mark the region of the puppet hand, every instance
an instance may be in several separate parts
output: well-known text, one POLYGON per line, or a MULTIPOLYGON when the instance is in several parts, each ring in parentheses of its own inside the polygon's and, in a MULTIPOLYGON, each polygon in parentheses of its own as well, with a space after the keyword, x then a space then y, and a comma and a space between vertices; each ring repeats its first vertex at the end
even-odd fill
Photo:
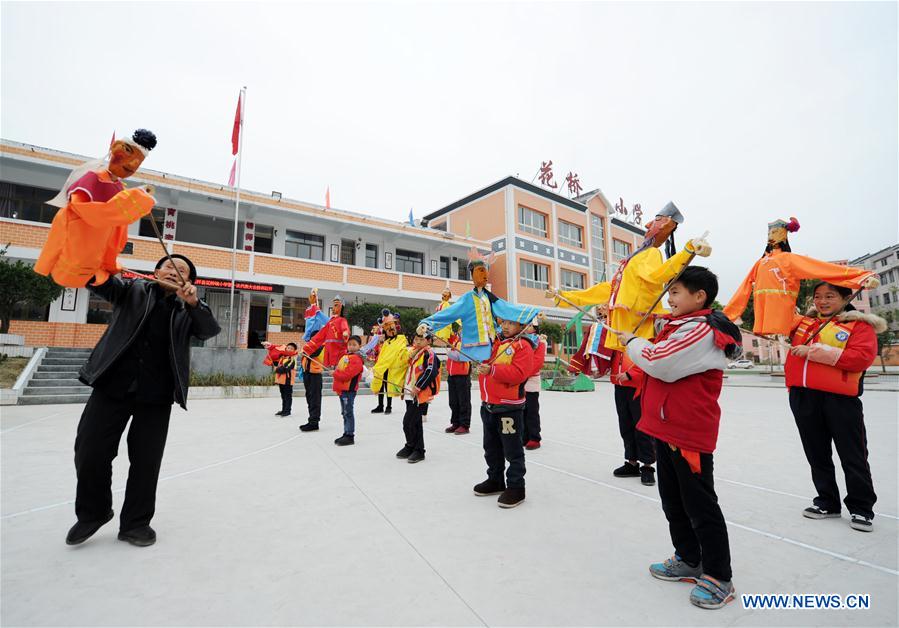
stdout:
POLYGON ((810 349, 807 345, 798 345, 791 348, 790 351, 791 354, 798 357, 803 358, 807 357, 810 349))
POLYGON ((872 276, 868 278, 864 281, 863 286, 866 289, 874 289, 882 285, 879 279, 876 275, 872 275, 872 276))
POLYGON ((685 249, 689 253, 702 257, 708 257, 712 251, 710 244, 704 238, 694 238, 687 242, 685 249))
POLYGON ((547 288, 544 293, 546 298, 554 298, 557 296, 557 292, 555 289, 551 288, 547 288))
POLYGON ((597 315, 601 318, 608 318, 609 312, 609 303, 601 304, 595 307, 597 315))
POLYGON ((196 288, 188 281, 183 284, 177 291, 177 296, 190 306, 194 307, 198 304, 198 300, 196 288))
POLYGON ((621 331, 616 334, 621 345, 626 346, 628 342, 632 339, 636 337, 635 335, 629 332, 621 331))
POLYGON ((264 341, 261 343, 264 348, 270 348, 272 345, 273 344, 267 341, 264 341))

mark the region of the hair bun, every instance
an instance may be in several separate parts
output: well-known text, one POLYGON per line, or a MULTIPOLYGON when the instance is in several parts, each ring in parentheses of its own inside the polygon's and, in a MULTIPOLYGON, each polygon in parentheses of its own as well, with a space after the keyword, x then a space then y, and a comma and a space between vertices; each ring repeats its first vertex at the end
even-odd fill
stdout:
POLYGON ((146 129, 138 129, 133 133, 132 140, 136 143, 149 151, 153 149, 157 143, 157 139, 154 133, 146 129))
POLYGON ((798 231, 800 227, 799 221, 794 217, 790 217, 790 220, 787 225, 786 228, 788 232, 793 233, 798 231))

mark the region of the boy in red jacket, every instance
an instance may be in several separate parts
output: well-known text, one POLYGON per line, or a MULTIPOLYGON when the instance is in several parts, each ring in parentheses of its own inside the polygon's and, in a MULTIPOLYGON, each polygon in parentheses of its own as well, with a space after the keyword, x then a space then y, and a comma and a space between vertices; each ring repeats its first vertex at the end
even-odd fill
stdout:
POLYGON ((720 313, 708 309, 718 292, 717 277, 706 268, 689 266, 667 290, 671 312, 654 343, 626 332, 618 333, 619 339, 633 363, 645 373, 638 429, 655 438, 659 491, 675 551, 669 560, 649 566, 651 575, 662 580, 694 582, 689 601, 702 608, 721 608, 734 599, 727 527, 714 489, 713 472, 713 453, 716 446, 720 415, 718 402, 727 361, 739 355, 741 336, 738 328, 720 313))
POLYGON ((355 422, 354 413, 354 403, 363 370, 363 361, 358 352, 361 346, 361 340, 360 336, 352 335, 347 342, 347 353, 339 359, 333 373, 333 380, 332 389, 339 396, 344 424, 344 434, 333 442, 339 446, 354 445, 355 422))
POLYGON ((501 320, 502 335, 494 339, 490 361, 479 364, 477 369, 482 402, 481 411, 484 432, 483 441, 488 479, 473 487, 475 495, 482 496, 500 494, 498 505, 502 508, 513 508, 525 500, 525 455, 521 436, 524 420, 525 394, 524 385, 531 373, 534 360, 534 341, 526 335, 518 336, 528 322, 521 323, 509 320, 501 320), (507 460, 509 464, 507 471, 504 464, 507 460))

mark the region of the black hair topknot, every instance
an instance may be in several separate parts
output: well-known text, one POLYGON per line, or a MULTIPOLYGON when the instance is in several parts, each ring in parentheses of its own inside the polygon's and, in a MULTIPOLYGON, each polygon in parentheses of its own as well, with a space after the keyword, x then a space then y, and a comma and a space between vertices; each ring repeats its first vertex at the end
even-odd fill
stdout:
POLYGON ((132 140, 139 145, 148 150, 152 150, 157 145, 157 139, 154 133, 146 129, 138 129, 133 133, 132 140))

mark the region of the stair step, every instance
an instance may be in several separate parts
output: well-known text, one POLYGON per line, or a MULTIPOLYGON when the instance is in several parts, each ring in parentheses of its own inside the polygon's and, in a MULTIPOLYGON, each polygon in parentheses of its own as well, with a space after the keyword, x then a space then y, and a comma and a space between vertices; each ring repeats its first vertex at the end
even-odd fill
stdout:
POLYGON ((79 358, 70 358, 66 357, 62 358, 56 357, 45 357, 41 362, 42 365, 74 365, 81 366, 88 360, 79 358))
POLYGON ((77 378, 68 378, 62 379, 58 378, 44 379, 33 379, 28 384, 28 388, 42 388, 58 386, 78 386, 82 385, 77 378))
POLYGON ((60 373, 66 372, 77 373, 80 369, 82 364, 62 365, 46 365, 42 363, 37 369, 36 373, 51 373, 49 372, 60 373))
POLYGON ((38 370, 33 375, 31 381, 40 380, 56 379, 77 380, 78 376, 78 370, 68 371, 42 371, 38 370))
POLYGON ((37 405, 85 403, 88 401, 90 394, 85 394, 49 395, 23 395, 18 398, 18 405, 37 405))
POLYGON ((24 390, 24 396, 66 395, 73 394, 90 394, 90 387, 79 384, 72 386, 52 386, 31 388, 30 386, 24 390))

